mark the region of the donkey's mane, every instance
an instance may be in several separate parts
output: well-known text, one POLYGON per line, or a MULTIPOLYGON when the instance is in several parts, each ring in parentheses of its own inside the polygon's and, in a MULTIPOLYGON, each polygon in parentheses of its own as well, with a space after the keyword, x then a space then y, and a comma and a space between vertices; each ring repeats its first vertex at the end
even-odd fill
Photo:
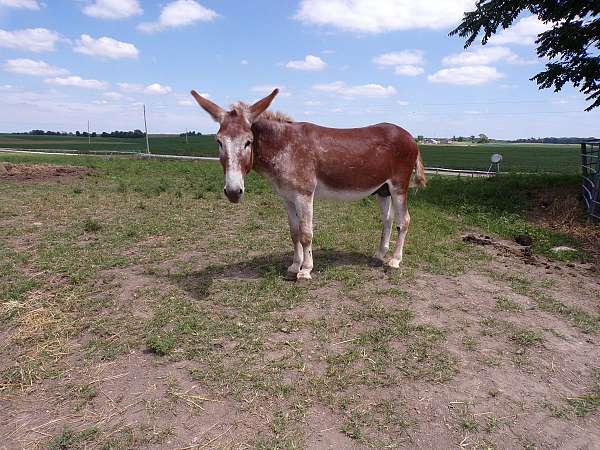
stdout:
MULTIPOLYGON (((290 123, 294 122, 292 117, 282 112, 278 111, 273 111, 267 110, 260 115, 260 119, 268 120, 286 123, 290 123)), ((243 116, 249 114, 250 106, 245 103, 241 101, 231 106, 232 110, 238 114, 243 116)))

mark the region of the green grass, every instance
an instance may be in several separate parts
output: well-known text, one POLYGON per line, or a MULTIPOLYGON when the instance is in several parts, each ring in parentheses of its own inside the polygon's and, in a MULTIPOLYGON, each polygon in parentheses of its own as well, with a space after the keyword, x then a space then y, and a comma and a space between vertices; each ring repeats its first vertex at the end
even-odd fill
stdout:
POLYGON ((543 336, 538 332, 534 330, 519 330, 512 334, 510 338, 519 345, 525 347, 530 347, 538 344, 543 342, 544 340, 543 336))
MULTIPOLYGON (((489 144, 454 145, 420 145, 425 164, 429 167, 487 170, 490 164, 490 156, 495 153, 501 153, 504 159, 500 170, 514 172, 544 172, 570 174, 578 174, 580 170, 580 145, 540 144, 525 144, 491 143, 489 144)), ((125 151, 146 152, 145 138, 127 139, 94 137, 90 145, 86 137, 44 136, 25 136, 0 134, 0 147, 15 148, 75 150, 86 151, 125 151)), ((210 135, 189 137, 187 145, 184 137, 173 135, 149 135, 151 153, 162 154, 202 156, 218 156, 218 150, 214 137, 210 135)))
MULTIPOLYGON (((458 375, 468 359, 480 361, 487 344, 467 330, 461 330, 457 347, 454 325, 441 326, 424 318, 422 308, 439 317, 452 310, 442 298, 423 298, 414 286, 421 276, 452 278, 485 265, 488 258, 479 248, 462 242, 461 234, 474 227, 506 237, 525 227, 536 237, 536 252, 544 253, 554 242, 576 244, 572 239, 528 223, 529 192, 577 182, 574 176, 525 177, 516 175, 487 180, 431 179, 429 188, 410 193, 412 222, 401 271, 370 269, 367 263, 379 240, 380 218, 374 198, 350 204, 315 202, 315 278, 309 285, 286 282, 282 277, 291 257, 286 214, 266 181, 253 174, 247 179, 247 195, 239 206, 227 203, 222 194, 223 175, 219 164, 82 157, 76 162, 98 170, 72 183, 0 182, 0 240, 9 244, 0 248, 0 326, 8 335, 0 350, 7 363, 0 373, 0 391, 27 392, 27 387, 46 379, 59 386, 75 370, 93 374, 96 365, 118 368, 119 360, 134 351, 165 367, 183 361, 182 377, 241 408, 239 413, 261 417, 252 448, 303 448, 306 437, 303 421, 310 407, 318 405, 338 417, 336 431, 372 449, 390 446, 417 422, 400 397, 386 395, 398 387, 417 383, 440 389, 458 375), (384 394, 366 404, 360 396, 373 391, 384 394), (123 279, 134 280, 126 296, 121 292, 123 279)), ((131 448, 143 442, 162 443, 172 430, 153 432, 137 427, 110 430, 101 425, 96 433, 83 434, 67 429, 52 438, 55 448, 131 448)), ((104 400, 102 386, 71 375, 74 381, 59 392, 71 411, 88 411, 104 400)), ((538 296, 537 305, 581 328, 597 326, 596 317, 586 316, 549 298, 538 296)), ((481 324, 507 342, 511 334, 520 347, 539 344, 541 335, 516 328, 508 330, 501 321, 488 317, 481 324)), ((1 160, 17 163, 74 163, 66 156, 0 155, 1 160)), ((513 286, 529 296, 543 288, 523 277, 497 277, 498 284, 513 286)), ((477 432, 485 427, 466 415, 460 431, 477 432)), ((497 298, 499 310, 517 312, 515 305, 497 298)), ((595 405, 593 398, 583 397, 578 409, 587 411, 595 405)), ((147 407, 156 413, 162 407, 152 399, 147 407)), ((488 366, 500 366, 500 360, 488 360, 488 366)))
POLYGON ((51 439, 48 445, 48 450, 66 450, 86 448, 89 443, 95 440, 98 433, 97 428, 92 428, 77 432, 73 431, 66 427, 61 434, 51 439))

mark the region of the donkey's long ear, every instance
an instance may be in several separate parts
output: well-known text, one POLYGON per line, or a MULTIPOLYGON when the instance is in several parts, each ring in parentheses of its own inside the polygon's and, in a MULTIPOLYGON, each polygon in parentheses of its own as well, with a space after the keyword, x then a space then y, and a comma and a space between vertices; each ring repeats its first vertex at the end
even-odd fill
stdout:
POLYGON ((279 89, 275 88, 273 92, 263 99, 258 101, 250 107, 250 121, 253 122, 268 108, 275 97, 279 93, 279 89))
POLYGON ((217 123, 221 123, 226 114, 224 110, 219 106, 198 94, 195 90, 191 90, 191 94, 202 108, 211 115, 211 116, 217 123))

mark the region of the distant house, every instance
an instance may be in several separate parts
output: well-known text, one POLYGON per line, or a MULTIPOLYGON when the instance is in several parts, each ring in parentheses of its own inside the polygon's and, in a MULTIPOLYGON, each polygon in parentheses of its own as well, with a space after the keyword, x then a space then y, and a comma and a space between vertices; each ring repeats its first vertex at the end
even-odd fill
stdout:
POLYGON ((439 144, 439 141, 437 139, 431 138, 426 138, 425 141, 426 144, 439 144))

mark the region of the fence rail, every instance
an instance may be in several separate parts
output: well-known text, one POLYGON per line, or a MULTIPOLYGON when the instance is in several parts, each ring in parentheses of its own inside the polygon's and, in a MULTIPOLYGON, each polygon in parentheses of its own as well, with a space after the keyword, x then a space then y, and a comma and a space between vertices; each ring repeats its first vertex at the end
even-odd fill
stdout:
POLYGON ((600 142, 581 143, 582 173, 582 192, 587 211, 592 218, 600 221, 600 142))
MULTIPOLYGON (((117 151, 106 150, 86 151, 84 152, 76 150, 48 149, 3 148, 0 148, 0 153, 20 153, 31 154, 54 155, 77 156, 109 156, 113 155, 122 156, 133 156, 141 158, 198 161, 218 161, 220 158, 212 157, 205 157, 181 155, 168 155, 137 152, 117 151)), ((425 167, 426 174, 431 175, 438 175, 464 177, 470 178, 489 177, 495 176, 496 172, 466 169, 451 169, 435 167, 425 167)))

